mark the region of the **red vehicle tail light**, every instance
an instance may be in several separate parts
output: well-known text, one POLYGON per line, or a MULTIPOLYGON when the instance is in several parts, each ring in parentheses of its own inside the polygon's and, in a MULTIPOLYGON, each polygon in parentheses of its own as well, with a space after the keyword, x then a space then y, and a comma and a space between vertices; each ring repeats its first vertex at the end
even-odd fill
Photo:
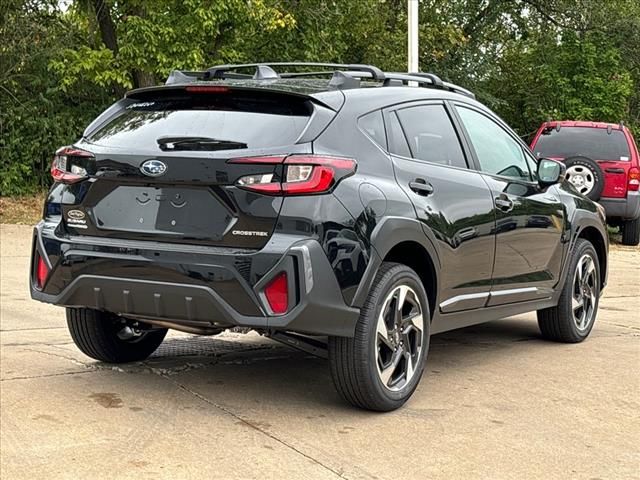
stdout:
POLYGON ((265 194, 290 196, 299 195, 321 194, 329 192, 339 181, 356 172, 356 161, 350 158, 316 155, 292 155, 290 156, 273 156, 251 157, 232 159, 227 163, 247 164, 284 165, 282 182, 273 181, 273 174, 266 174, 248 175, 240 179, 237 183, 239 187, 265 194))
POLYGON ((286 169, 286 182, 283 183, 283 190, 286 194, 293 195, 324 193, 330 190, 334 185, 338 181, 345 177, 354 173, 356 168, 356 160, 338 157, 318 156, 305 156, 301 155, 288 157, 285 161, 286 169))
POLYGON ((86 166, 88 161, 94 159, 93 153, 87 151, 67 146, 59 149, 55 153, 51 167, 51 174, 54 181, 69 184, 78 182, 86 179, 88 175, 86 166))
POLYGON ((633 191, 638 191, 640 188, 640 168, 636 167, 631 167, 628 173, 628 190, 633 191))
POLYGON ((288 284, 286 272, 281 272, 273 279, 268 283, 264 290, 265 296, 273 313, 278 314, 286 313, 288 309, 288 284))
POLYGON ((42 257, 38 254, 36 254, 36 285, 38 289, 42 289, 45 283, 49 273, 49 269, 46 263, 42 257))

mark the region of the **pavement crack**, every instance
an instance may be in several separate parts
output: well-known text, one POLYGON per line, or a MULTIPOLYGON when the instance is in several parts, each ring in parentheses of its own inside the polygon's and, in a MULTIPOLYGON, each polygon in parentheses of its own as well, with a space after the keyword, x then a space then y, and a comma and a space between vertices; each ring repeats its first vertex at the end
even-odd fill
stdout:
POLYGON ((600 322, 607 325, 615 326, 621 328, 627 329, 629 330, 640 331, 640 327, 639 327, 612 322, 602 321, 600 322))
POLYGON ((69 361, 77 365, 82 366, 88 369, 97 370, 93 365, 82 362, 73 357, 43 350, 34 349, 30 348, 25 348, 21 348, 24 350, 51 356, 64 359, 69 361))
POLYGON ((157 373, 162 377, 170 381, 180 389, 192 395, 202 401, 227 414, 242 423, 264 435, 321 467, 335 475, 336 477, 345 479, 349 478, 342 473, 327 465, 320 460, 302 451, 293 445, 273 434, 256 424, 237 414, 228 408, 214 402, 196 391, 191 389, 163 373, 157 373))
POLYGON ((86 369, 88 370, 69 372, 64 372, 40 375, 22 376, 13 377, 0 379, 0 382, 6 382, 16 380, 26 380, 46 378, 52 377, 63 376, 67 376, 74 375, 91 373, 98 370, 96 369, 86 369))
POLYGON ((61 329, 66 329, 67 327, 62 326, 60 327, 30 327, 26 328, 4 329, 0 329, 0 332, 11 332, 32 331, 42 330, 61 329))

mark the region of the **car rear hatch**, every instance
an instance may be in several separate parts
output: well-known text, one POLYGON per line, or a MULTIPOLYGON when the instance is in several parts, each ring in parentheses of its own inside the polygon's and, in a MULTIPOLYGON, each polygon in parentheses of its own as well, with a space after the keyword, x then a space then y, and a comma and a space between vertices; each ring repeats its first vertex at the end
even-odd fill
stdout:
POLYGON ((600 166, 604 174, 604 188, 601 197, 622 198, 626 197, 629 171, 632 166, 631 161, 632 157, 630 146, 624 133, 620 127, 564 126, 558 128, 554 126, 544 130, 533 146, 534 153, 539 157, 553 158, 563 160, 569 157, 578 156, 584 156, 596 161, 600 166))
POLYGON ((164 87, 134 91, 100 117, 85 133, 85 137, 71 149, 59 153, 59 163, 71 176, 68 191, 76 196, 72 204, 62 205, 63 223, 70 234, 140 240, 187 243, 242 248, 260 248, 266 244, 275 229, 283 197, 244 188, 243 185, 266 179, 276 182, 283 176, 283 161, 268 161, 292 154, 311 153, 312 131, 321 131, 336 113, 307 95, 269 90, 220 86, 183 86, 170 88, 164 87), (237 161, 243 158, 259 159, 251 162, 237 161), (71 175, 80 172, 78 181, 71 175))

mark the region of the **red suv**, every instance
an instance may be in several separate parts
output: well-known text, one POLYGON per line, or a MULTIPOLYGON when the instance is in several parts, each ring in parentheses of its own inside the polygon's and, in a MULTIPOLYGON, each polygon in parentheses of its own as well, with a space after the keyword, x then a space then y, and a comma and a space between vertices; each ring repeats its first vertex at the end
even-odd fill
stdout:
POLYGON ((563 161, 567 167, 567 179, 580 193, 598 202, 605 208, 608 223, 621 229, 623 245, 638 245, 640 241, 640 158, 636 144, 630 130, 622 124, 578 121, 552 121, 543 123, 530 145, 532 150, 538 158, 550 158, 563 161))

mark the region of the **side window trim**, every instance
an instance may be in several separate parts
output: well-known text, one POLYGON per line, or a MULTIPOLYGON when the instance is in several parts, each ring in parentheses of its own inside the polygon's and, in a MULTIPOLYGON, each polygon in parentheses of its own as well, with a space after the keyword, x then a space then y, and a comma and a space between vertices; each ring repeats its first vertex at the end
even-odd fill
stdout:
POLYGON ((405 109, 414 107, 405 107, 401 109, 395 109, 392 114, 396 117, 397 120, 404 137, 406 143, 408 147, 410 155, 413 160, 419 161, 415 153, 406 131, 402 121, 401 122, 400 116, 398 112, 405 109))
POLYGON ((455 107, 458 103, 457 102, 445 101, 445 107, 449 114, 457 134, 458 134, 464 152, 467 159, 468 169, 476 171, 477 173, 481 173, 480 166, 474 149, 467 132, 455 107))
POLYGON ((388 148, 387 153, 392 156, 425 164, 448 168, 453 168, 461 170, 472 171, 476 170, 481 173, 476 167, 475 153, 469 147, 468 140, 466 136, 466 132, 461 128, 461 122, 459 122, 455 109, 451 108, 449 100, 438 99, 404 102, 400 104, 392 105, 382 109, 388 148), (453 165, 444 165, 413 157, 413 153, 402 123, 398 117, 397 112, 401 110, 425 105, 442 105, 451 122, 451 124, 458 139, 463 155, 465 159, 466 167, 462 167, 453 165), (391 152, 391 140, 392 136, 389 130, 389 123, 391 115, 395 116, 395 120, 398 124, 403 134, 403 138, 408 150, 412 156, 407 157, 391 152))
POLYGON ((536 184, 538 180, 537 169, 538 161, 528 147, 523 147, 522 149, 525 157, 526 164, 529 169, 531 177, 536 184), (532 171, 531 168, 532 164, 536 166, 536 171, 532 171))
POLYGON ((498 126, 506 135, 517 143, 522 149, 523 156, 527 156, 526 144, 519 137, 515 136, 508 130, 504 128, 504 124, 496 118, 477 108, 473 105, 462 102, 457 101, 451 102, 452 108, 455 112, 456 121, 459 123, 459 127, 464 133, 465 140, 473 158, 474 168, 478 173, 512 181, 520 182, 529 185, 538 184, 535 180, 535 173, 531 171, 525 157, 525 163, 530 174, 531 180, 520 179, 502 175, 492 174, 481 169, 477 154, 469 136, 468 132, 461 119, 457 110, 459 108, 466 108, 484 116, 498 126))
POLYGON ((383 119, 385 127, 385 132, 387 139, 387 149, 386 154, 394 156, 414 160, 413 158, 405 156, 392 152, 392 146, 395 141, 403 141, 406 148, 409 153, 411 152, 409 144, 401 124, 396 114, 395 110, 383 109, 383 119), (394 133, 391 129, 391 122, 396 122, 402 134, 402 139, 396 139, 394 133))

